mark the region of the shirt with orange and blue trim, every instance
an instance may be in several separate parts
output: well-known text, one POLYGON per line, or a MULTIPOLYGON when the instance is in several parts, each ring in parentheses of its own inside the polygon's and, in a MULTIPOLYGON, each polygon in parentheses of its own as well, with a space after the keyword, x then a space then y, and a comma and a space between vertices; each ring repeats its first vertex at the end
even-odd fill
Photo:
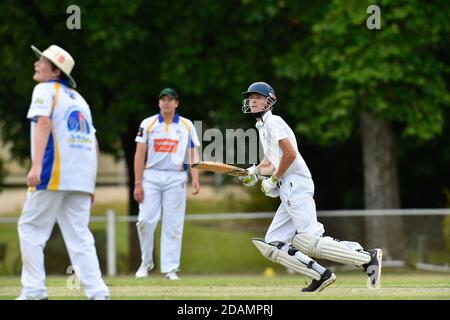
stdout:
POLYGON ((49 117, 52 121, 52 127, 44 155, 41 177, 41 182, 35 189, 40 190, 68 190, 94 193, 97 170, 96 130, 93 124, 90 108, 82 96, 64 82, 57 80, 37 84, 33 91, 31 104, 27 116, 31 123, 31 158, 34 154, 34 138, 37 120, 41 116, 49 117))
POLYGON ((189 119, 179 116, 177 112, 170 123, 165 122, 162 114, 157 114, 147 118, 141 122, 135 141, 139 143, 147 143, 147 150, 145 168, 151 168, 160 170, 177 171, 186 171, 188 168, 188 150, 200 146, 199 140, 193 123, 189 119))

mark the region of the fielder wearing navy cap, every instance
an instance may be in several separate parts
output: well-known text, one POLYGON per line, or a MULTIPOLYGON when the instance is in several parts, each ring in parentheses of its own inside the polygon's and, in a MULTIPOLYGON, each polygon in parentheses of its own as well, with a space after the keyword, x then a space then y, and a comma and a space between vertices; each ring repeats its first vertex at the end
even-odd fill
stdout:
POLYGON ((179 100, 179 98, 178 94, 176 90, 171 88, 165 88, 160 92, 159 97, 159 98, 163 97, 165 95, 169 96, 176 100, 179 100))

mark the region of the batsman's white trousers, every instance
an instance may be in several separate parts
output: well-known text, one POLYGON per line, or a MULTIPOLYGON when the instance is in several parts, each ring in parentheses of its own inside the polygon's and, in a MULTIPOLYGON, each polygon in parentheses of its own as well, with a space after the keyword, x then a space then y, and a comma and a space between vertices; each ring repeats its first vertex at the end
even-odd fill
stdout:
POLYGON ((70 191, 56 191, 41 190, 28 193, 18 225, 19 238, 22 257, 22 296, 48 296, 45 280, 44 257, 43 251, 50 234, 56 221, 59 226, 73 266, 81 283, 88 298, 95 296, 109 296, 109 291, 102 278, 93 237, 88 227, 91 204, 90 194, 84 192, 70 191))
POLYGON ((179 270, 181 253, 183 228, 185 215, 186 201, 186 195, 187 171, 172 171, 149 169, 145 169, 143 177, 144 198, 143 202, 139 204, 139 213, 137 225, 141 248, 141 254, 142 262, 147 266, 153 265, 154 237, 155 230, 160 219, 162 210, 162 221, 160 251, 160 269, 162 273, 166 273, 179 270))
POLYGON ((319 236, 324 233, 324 227, 317 219, 315 202, 313 198, 314 192, 314 184, 312 178, 310 178, 296 174, 291 174, 281 180, 280 195, 281 203, 265 236, 265 242, 268 243, 275 241, 288 242, 290 243, 292 238, 296 232, 303 232, 319 236))

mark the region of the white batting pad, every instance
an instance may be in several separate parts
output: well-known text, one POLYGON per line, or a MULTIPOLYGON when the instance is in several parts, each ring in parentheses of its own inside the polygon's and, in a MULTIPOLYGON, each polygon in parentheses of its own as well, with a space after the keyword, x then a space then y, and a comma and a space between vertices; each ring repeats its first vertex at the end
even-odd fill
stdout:
POLYGON ((312 269, 308 268, 306 264, 303 263, 295 257, 290 255, 282 250, 272 245, 266 243, 261 239, 251 239, 254 244, 263 255, 263 256, 267 258, 273 262, 278 263, 282 265, 303 275, 307 276, 316 280, 320 280, 321 276, 318 272, 312 269))
POLYGON ((360 266, 369 262, 371 258, 369 253, 362 251, 362 248, 358 243, 354 242, 344 241, 340 242, 330 237, 319 237, 314 235, 303 233, 301 233, 294 236, 292 242, 295 247, 303 253, 314 258, 325 259, 348 265, 360 266), (360 249, 361 251, 355 251, 360 249))

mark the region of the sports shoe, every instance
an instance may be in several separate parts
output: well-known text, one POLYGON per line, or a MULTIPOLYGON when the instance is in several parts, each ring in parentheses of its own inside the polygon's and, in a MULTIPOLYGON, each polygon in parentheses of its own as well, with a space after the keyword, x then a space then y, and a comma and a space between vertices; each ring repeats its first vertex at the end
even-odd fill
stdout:
POLYGON ((94 296, 89 299, 91 300, 110 300, 110 297, 108 296, 94 296))
POLYGON ((152 262, 149 266, 147 266, 143 263, 142 262, 139 268, 135 274, 135 278, 138 279, 143 278, 147 278, 149 274, 149 270, 150 271, 153 269, 154 265, 152 262))
POLYGON ((179 278, 176 272, 174 271, 172 271, 168 273, 167 272, 165 276, 167 280, 179 280, 179 278))
POLYGON ((44 295, 35 295, 37 296, 23 295, 23 294, 21 295, 14 300, 48 300, 48 296, 44 295))
POLYGON ((382 250, 378 248, 376 249, 368 250, 369 253, 371 257, 371 260, 366 264, 362 265, 369 278, 369 282, 371 287, 374 288, 380 287, 379 286, 381 278, 382 260, 382 250))
POLYGON ((319 292, 323 290, 325 288, 333 283, 336 279, 336 275, 333 273, 328 269, 322 274, 320 280, 317 280, 313 279, 310 285, 302 289, 302 292, 319 292))

